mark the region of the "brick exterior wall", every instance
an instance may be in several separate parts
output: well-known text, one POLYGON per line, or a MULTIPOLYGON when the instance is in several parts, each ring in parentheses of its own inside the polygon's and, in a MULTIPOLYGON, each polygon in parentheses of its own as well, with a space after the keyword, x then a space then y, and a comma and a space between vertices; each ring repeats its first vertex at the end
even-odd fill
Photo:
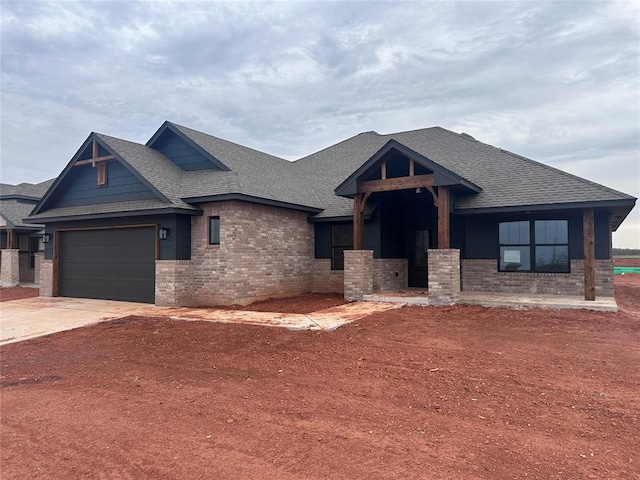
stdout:
POLYGON ((428 264, 429 270, 428 283, 429 301, 431 305, 438 306, 452 305, 458 303, 460 299, 460 250, 456 249, 428 249, 428 264))
POLYGON ((238 201, 228 201, 200 205, 204 212, 203 216, 192 218, 191 274, 186 282, 185 293, 181 303, 185 305, 200 305, 245 304, 272 297, 290 296, 311 292, 313 285, 313 226, 307 221, 308 213, 238 201), (220 216, 220 245, 208 245, 208 216, 220 216))
POLYGON ((189 280, 191 275, 191 260, 157 260, 155 272, 155 304, 162 306, 182 305, 189 302, 189 294, 188 289, 190 284, 189 280))
POLYGON ((331 259, 313 259, 313 287, 312 291, 315 293, 344 293, 344 271, 340 270, 331 270, 331 259))
POLYGON ((408 269, 407 264, 407 259, 373 259, 373 292, 398 291, 407 288, 408 283, 407 278, 408 269))
POLYGON ((346 301, 361 301, 364 295, 368 295, 373 293, 373 250, 346 250, 344 253, 344 297, 346 301))
POLYGON ((0 266, 0 285, 4 287, 9 287, 18 285, 20 281, 19 272, 19 249, 2 249, 0 255, 1 255, 0 266))
MULTIPOLYGON (((497 260, 468 260, 462 260, 462 286, 464 291, 511 293, 574 296, 584 297, 584 269, 582 260, 571 260, 570 273, 542 273, 520 272, 498 272, 497 260)), ((614 297, 613 267, 613 259, 596 260, 596 296, 614 297)))
POLYGON ((37 268, 39 272, 39 281, 38 281, 40 290, 39 291, 40 296, 47 297, 51 297, 53 294, 53 260, 49 259, 50 260, 44 259, 43 254, 37 254, 36 261, 38 266, 37 268))

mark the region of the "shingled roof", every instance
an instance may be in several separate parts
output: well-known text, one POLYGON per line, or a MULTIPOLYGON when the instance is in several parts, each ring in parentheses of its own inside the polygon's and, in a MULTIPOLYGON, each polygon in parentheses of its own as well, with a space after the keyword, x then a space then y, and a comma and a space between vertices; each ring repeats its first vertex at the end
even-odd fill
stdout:
POLYGON ((298 160, 295 164, 313 183, 317 193, 328 207, 317 217, 339 217, 352 215, 352 201, 335 196, 333 189, 370 158, 390 140, 394 140, 483 189, 480 193, 457 198, 453 209, 458 213, 477 213, 498 209, 536 206, 541 207, 587 203, 622 201, 626 203, 635 201, 634 197, 584 179, 532 160, 478 141, 466 135, 462 135, 439 127, 382 135, 375 132, 367 132, 348 139, 338 144, 298 160))
MULTIPOLYGON (((632 208, 636 198, 532 160, 478 141, 467 135, 460 134, 438 127, 382 135, 375 132, 366 132, 293 162, 246 147, 170 122, 165 122, 159 131, 169 128, 214 159, 223 169, 216 168, 192 171, 184 171, 163 154, 151 147, 101 134, 92 134, 85 143, 96 138, 156 193, 159 200, 59 208, 44 211, 30 217, 32 221, 47 218, 70 218, 74 216, 115 214, 120 212, 172 210, 198 212, 197 204, 215 200, 240 199, 305 210, 314 214, 316 219, 343 218, 352 216, 352 199, 337 196, 334 190, 392 140, 477 187, 475 193, 454 198, 454 212, 468 214, 515 209, 578 208, 586 205, 619 207, 619 222, 632 208)), ((60 177, 71 167, 72 160, 60 177)))
POLYGON ((6 223, 6 227, 10 229, 40 229, 43 225, 25 224, 23 220, 28 217, 35 206, 37 200, 39 200, 53 183, 55 179, 51 179, 37 184, 25 183, 21 183, 17 185, 5 184, 0 184, 0 215, 6 223))

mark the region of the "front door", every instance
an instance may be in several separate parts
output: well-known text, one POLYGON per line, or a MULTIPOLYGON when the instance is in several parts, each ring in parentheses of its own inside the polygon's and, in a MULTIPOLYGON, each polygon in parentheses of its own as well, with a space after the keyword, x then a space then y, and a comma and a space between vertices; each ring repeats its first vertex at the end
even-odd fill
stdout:
POLYGON ((408 287, 422 287, 426 288, 428 285, 428 269, 427 252, 430 247, 430 230, 419 229, 413 230, 409 237, 408 274, 408 287))

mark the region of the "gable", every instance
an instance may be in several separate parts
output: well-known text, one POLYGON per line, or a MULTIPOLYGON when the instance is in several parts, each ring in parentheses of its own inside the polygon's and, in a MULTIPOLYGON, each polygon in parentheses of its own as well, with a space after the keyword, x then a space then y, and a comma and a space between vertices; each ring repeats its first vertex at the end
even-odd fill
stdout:
POLYGON ((345 180, 334 190, 337 196, 352 196, 358 191, 358 182, 365 180, 375 180, 378 174, 382 178, 392 178, 387 176, 389 169, 394 178, 432 175, 432 186, 439 186, 443 185, 452 186, 461 186, 467 191, 479 193, 482 189, 439 164, 394 140, 390 140, 345 180), (385 176, 380 175, 385 167, 385 176))
POLYGON ((165 122, 149 141, 147 142, 147 146, 161 153, 184 171, 211 170, 229 170, 221 162, 203 149, 168 122, 165 122))
POLYGON ((70 169, 57 188, 55 192, 48 200, 45 205, 48 209, 53 208, 99 204, 151 199, 157 198, 155 194, 139 179, 117 160, 106 161, 106 180, 104 185, 98 185, 98 169, 90 164, 77 165, 70 169))

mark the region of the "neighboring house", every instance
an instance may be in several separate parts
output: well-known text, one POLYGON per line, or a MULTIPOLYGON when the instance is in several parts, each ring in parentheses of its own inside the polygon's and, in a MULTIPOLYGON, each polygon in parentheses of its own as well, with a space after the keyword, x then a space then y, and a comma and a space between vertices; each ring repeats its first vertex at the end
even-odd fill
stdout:
POLYGON ((25 224, 23 220, 28 216, 47 190, 53 184, 54 179, 37 184, 22 183, 18 185, 0 184, 0 248, 2 249, 0 259, 0 286, 12 286, 22 283, 33 283, 35 278, 35 254, 40 250, 43 225, 31 224, 25 224))
POLYGON ((613 296, 611 236, 636 203, 633 197, 439 127, 384 135, 368 131, 301 159, 291 162, 166 121, 145 145, 92 132, 25 222, 44 225, 49 239, 41 263, 41 294, 139 301, 167 305, 244 304, 265 298, 312 292, 343 292, 349 301, 369 293, 427 286, 436 303, 455 303, 460 290, 495 292, 613 296))

